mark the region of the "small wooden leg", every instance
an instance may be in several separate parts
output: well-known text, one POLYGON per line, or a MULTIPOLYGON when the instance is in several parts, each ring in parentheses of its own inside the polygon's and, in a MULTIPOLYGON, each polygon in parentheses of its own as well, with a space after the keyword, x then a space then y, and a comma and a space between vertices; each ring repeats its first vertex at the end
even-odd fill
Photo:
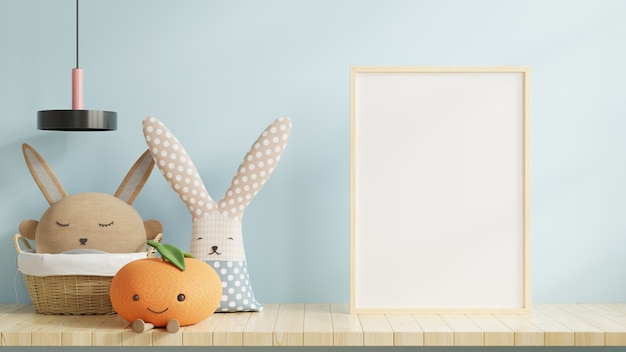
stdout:
POLYGON ((179 331, 180 327, 180 324, 178 320, 174 319, 172 319, 167 323, 166 330, 171 333, 175 333, 179 331))
POLYGON ((137 333, 141 333, 154 328, 154 325, 150 323, 146 323, 141 319, 136 319, 132 324, 132 329, 137 333))

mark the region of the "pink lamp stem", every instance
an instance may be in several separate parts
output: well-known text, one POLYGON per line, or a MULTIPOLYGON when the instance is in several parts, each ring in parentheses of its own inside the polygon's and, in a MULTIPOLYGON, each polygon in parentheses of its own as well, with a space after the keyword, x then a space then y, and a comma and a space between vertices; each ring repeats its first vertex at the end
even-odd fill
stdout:
POLYGON ((72 110, 83 110, 83 70, 80 68, 73 68, 72 71, 72 110))

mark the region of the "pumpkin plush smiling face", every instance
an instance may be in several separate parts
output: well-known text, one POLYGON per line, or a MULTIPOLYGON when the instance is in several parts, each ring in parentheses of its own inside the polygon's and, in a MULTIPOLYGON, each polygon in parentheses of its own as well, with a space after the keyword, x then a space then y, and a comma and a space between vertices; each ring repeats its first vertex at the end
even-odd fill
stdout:
POLYGON ((166 327, 172 321, 176 321, 181 326, 191 325, 208 318, 216 309, 220 303, 222 288, 219 276, 207 263, 194 258, 184 258, 184 270, 180 269, 169 261, 158 258, 148 258, 130 262, 118 271, 111 282, 110 293, 111 302, 116 312, 124 319, 131 322, 141 321, 151 324, 156 327, 166 327))

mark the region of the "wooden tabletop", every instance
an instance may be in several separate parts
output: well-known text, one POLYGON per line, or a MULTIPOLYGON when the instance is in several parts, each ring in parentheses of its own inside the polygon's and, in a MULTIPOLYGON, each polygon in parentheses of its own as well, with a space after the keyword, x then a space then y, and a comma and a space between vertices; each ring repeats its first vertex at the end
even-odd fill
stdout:
POLYGON ((136 334, 123 319, 116 315, 84 316, 61 316, 36 314, 31 305, 0 305, 0 337, 2 346, 362 346, 615 346, 626 346, 626 304, 577 304, 533 305, 527 314, 349 314, 347 304, 265 304, 264 312, 248 313, 217 313, 197 324, 182 328, 176 333, 170 333, 162 328, 136 334))

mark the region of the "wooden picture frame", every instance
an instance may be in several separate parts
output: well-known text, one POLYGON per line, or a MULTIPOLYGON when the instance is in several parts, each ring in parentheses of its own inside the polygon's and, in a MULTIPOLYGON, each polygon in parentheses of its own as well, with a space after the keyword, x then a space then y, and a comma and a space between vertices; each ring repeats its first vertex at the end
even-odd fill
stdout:
POLYGON ((529 69, 525 67, 351 67, 351 134, 350 309, 352 313, 435 312, 518 312, 526 310, 530 305, 529 232, 529 69))

